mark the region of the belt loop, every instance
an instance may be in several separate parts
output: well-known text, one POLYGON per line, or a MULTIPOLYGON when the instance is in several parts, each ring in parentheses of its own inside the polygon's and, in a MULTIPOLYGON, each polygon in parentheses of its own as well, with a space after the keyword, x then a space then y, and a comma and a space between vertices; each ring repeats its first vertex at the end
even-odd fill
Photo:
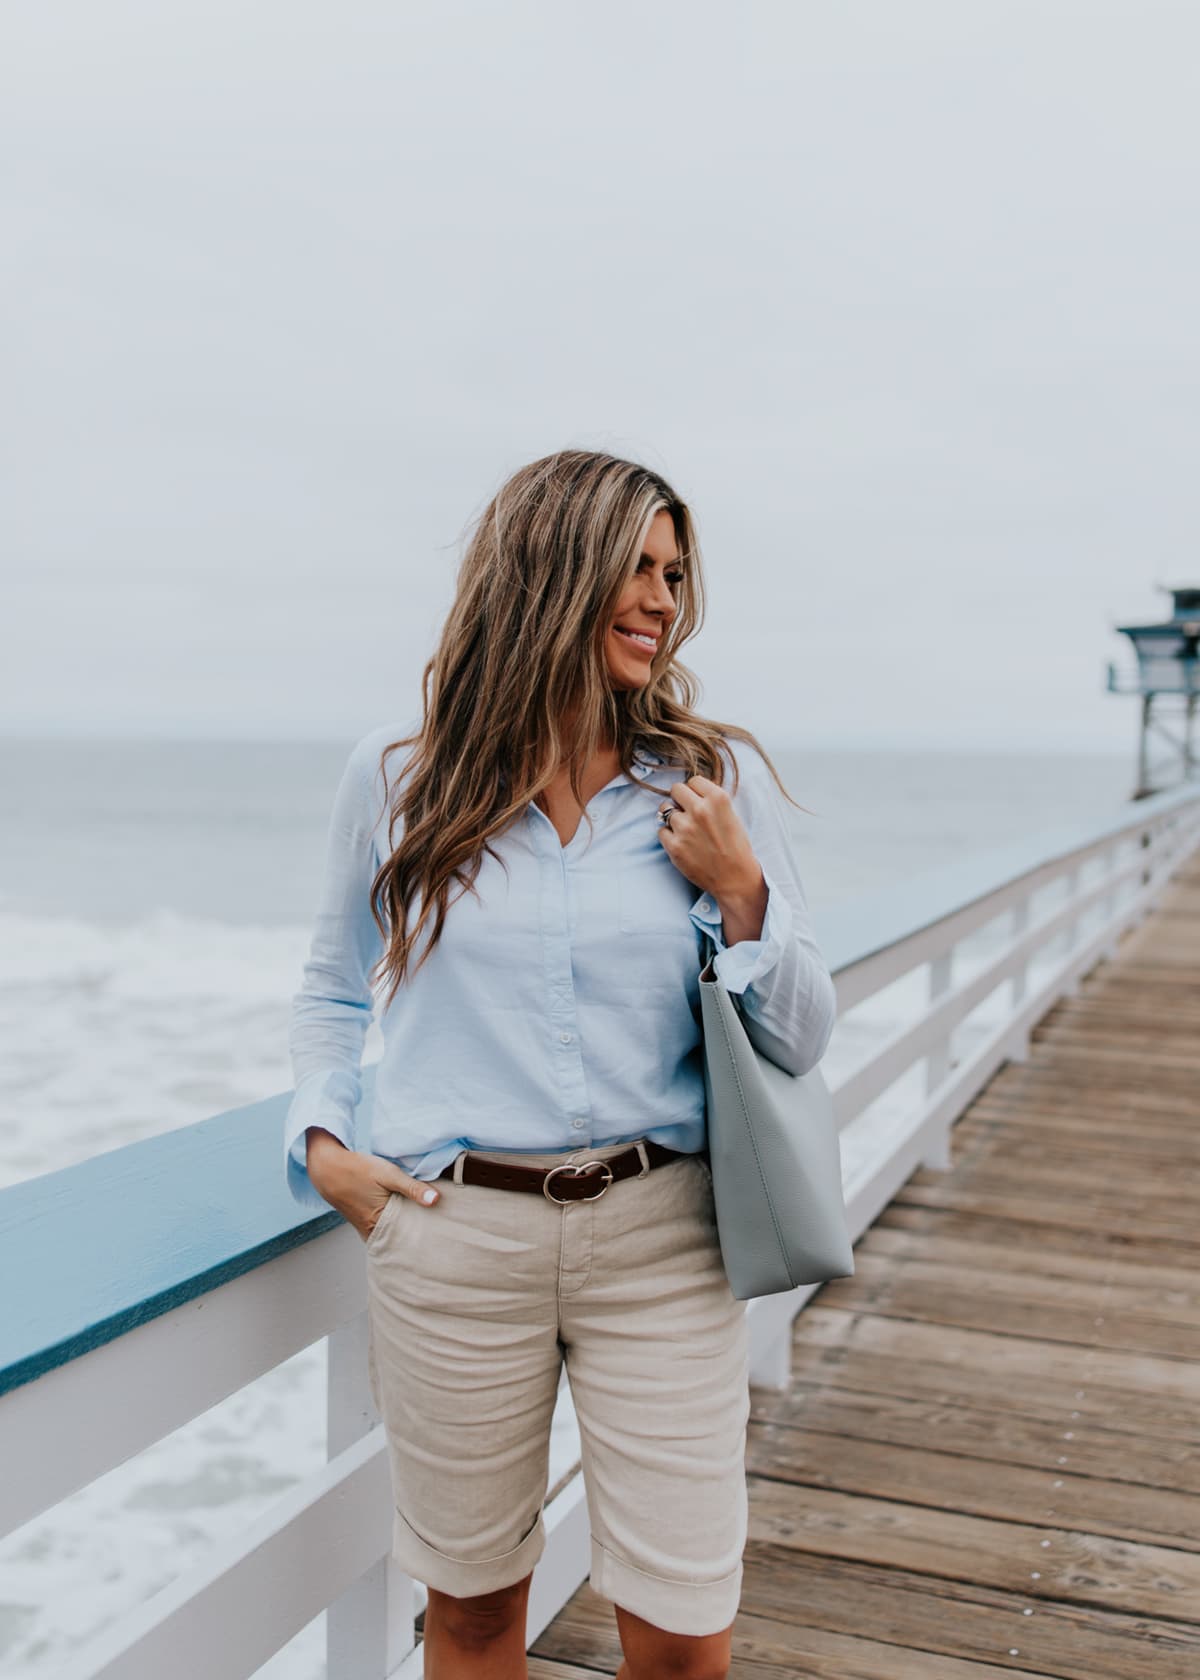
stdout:
POLYGON ((452 1181, 458 1184, 463 1183, 463 1175, 467 1151, 461 1151, 455 1159, 453 1167, 452 1177, 452 1181))
POLYGON ((640 1179, 646 1177, 651 1169, 648 1156, 646 1149, 644 1140, 638 1139, 635 1146, 638 1152, 642 1162, 642 1171, 637 1175, 640 1179))

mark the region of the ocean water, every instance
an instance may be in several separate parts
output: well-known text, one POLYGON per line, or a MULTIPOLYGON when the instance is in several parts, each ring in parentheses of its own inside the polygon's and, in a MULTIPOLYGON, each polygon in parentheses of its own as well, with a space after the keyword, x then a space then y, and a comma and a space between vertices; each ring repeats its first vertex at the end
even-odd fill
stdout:
MULTIPOLYGON (((286 1038, 290 1003, 306 956, 331 801, 350 743, 9 741, 0 746, 0 1187, 291 1087, 286 1038)), ((245 1525, 323 1459, 325 1357, 321 1346, 309 1349, 0 1542, 0 1676, 50 1675, 88 1637, 203 1558, 212 1541, 245 1525)), ((1128 801, 1134 767, 1126 756, 779 749, 765 740, 791 793, 813 814, 790 812, 802 879, 815 912, 961 856, 1073 817, 1117 813, 1128 801)), ((259 1672, 273 1680, 319 1680, 324 1673, 322 1615, 259 1672)), ((888 1020, 854 1013, 838 1027, 824 1066, 833 1083, 888 1020)), ((373 1024, 363 1059, 374 1062, 382 1045, 373 1024)))

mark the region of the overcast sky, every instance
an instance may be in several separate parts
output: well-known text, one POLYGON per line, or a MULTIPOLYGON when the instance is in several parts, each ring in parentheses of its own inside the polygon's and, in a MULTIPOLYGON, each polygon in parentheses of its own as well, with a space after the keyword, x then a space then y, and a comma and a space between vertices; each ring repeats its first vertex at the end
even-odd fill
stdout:
POLYGON ((4 609, 0 728, 6 732, 348 737, 419 709, 419 674, 447 608, 464 532, 507 473, 562 445, 605 448, 655 465, 693 505, 706 561, 710 616, 687 656, 704 681, 703 709, 784 742, 1128 748, 1137 703, 1103 693, 1104 663, 1124 650, 1111 625, 1166 616, 1158 583, 1197 583, 1200 246, 1200 14, 1192 0, 860 0, 856 3, 375 4, 226 0, 28 0, 5 8, 0 73, 4 262, 4 609))

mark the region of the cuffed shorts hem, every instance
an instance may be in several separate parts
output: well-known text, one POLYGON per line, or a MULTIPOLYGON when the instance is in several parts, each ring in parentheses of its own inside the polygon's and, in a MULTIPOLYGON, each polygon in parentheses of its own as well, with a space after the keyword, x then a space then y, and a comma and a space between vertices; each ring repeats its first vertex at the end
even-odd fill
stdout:
POLYGON ((512 1585, 531 1572, 545 1550, 546 1535, 543 1512, 539 1513, 534 1525, 518 1544, 505 1553, 482 1559, 457 1559, 432 1547, 417 1534, 398 1509, 394 1508, 392 1557, 406 1574, 430 1587, 457 1597, 473 1596, 512 1585))
POLYGON ((593 1590, 664 1631, 681 1634, 705 1635, 724 1630, 733 1623, 740 1603, 744 1566, 741 1561, 732 1573, 714 1580, 700 1581, 673 1580, 650 1574, 616 1557, 592 1535, 589 1583, 593 1590))

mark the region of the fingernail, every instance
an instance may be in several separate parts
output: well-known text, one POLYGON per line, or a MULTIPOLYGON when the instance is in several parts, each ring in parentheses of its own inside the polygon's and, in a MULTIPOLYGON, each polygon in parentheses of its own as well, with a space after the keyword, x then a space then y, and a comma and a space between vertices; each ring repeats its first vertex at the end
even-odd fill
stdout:
POLYGON ((425 1203, 430 1204, 434 1202, 437 1198, 437 1192, 432 1189, 428 1189, 423 1194, 422 1199, 425 1203))

